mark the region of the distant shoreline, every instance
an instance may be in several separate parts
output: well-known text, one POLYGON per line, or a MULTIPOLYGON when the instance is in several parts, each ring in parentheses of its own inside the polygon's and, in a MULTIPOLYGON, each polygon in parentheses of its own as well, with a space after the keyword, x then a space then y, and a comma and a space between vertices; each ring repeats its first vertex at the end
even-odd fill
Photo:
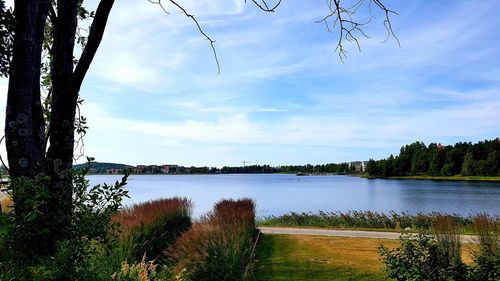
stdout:
MULTIPOLYGON (((204 173, 191 174, 185 173, 181 173, 177 174, 130 174, 130 176, 187 176, 214 175, 248 175, 281 174, 294 175, 298 177, 321 176, 347 176, 358 177, 368 179, 375 179, 398 180, 422 180, 445 181, 453 181, 476 182, 500 182, 500 176, 468 176, 464 177, 460 176, 430 176, 426 175, 406 176, 380 177, 374 177, 366 175, 354 174, 344 174, 322 173, 318 173, 302 174, 298 175, 294 173, 218 173, 214 174, 204 173)), ((109 176, 122 176, 125 174, 97 173, 90 173, 86 175, 94 176, 98 175, 109 176)))
POLYGON ((500 176, 438 176, 418 175, 413 176, 404 176, 382 177, 378 177, 362 176, 363 178, 372 179, 386 179, 407 180, 423 180, 446 181, 455 181, 478 182, 500 182, 500 176))

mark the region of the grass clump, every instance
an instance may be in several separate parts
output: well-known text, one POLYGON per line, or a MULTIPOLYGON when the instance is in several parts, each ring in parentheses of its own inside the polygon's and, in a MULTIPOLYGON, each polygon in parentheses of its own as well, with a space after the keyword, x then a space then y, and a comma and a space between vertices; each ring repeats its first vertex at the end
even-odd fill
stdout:
POLYGON ((151 259, 155 259, 162 258, 162 253, 165 248, 174 244, 177 239, 186 231, 191 227, 191 216, 193 204, 189 199, 174 197, 176 198, 154 200, 131 206, 122 210, 113 217, 113 221, 120 225, 122 243, 131 248, 132 259, 139 262, 144 255, 151 259))
POLYGON ((470 276, 470 280, 477 281, 482 280, 490 281, 495 280, 500 280, 500 221, 485 214, 479 214, 474 220, 474 230, 478 237, 479 249, 474 255, 474 265, 471 269, 470 276))
POLYGON ((246 280, 246 270, 249 263, 255 235, 255 203, 249 199, 223 200, 216 203, 213 210, 193 226, 189 231, 185 232, 173 247, 168 248, 167 253, 172 261, 176 263, 175 272, 179 273, 183 271, 189 280, 204 281, 223 281, 246 280))
POLYGON ((162 254, 163 250, 174 243, 183 233, 191 227, 191 220, 192 204, 190 200, 183 198, 170 198, 150 201, 124 208, 113 215, 112 220, 116 230, 116 238, 113 244, 107 245, 100 243, 93 243, 90 256, 85 260, 87 272, 81 279, 90 281, 105 280, 139 280, 143 281, 158 280, 175 280, 162 254))

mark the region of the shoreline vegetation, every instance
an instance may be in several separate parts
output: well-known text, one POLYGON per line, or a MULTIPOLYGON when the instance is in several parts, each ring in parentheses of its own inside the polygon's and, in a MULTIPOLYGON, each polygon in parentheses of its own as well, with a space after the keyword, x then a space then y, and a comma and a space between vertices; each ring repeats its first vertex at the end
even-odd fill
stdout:
POLYGON ((401 176, 381 177, 366 175, 366 174, 361 176, 362 178, 371 179, 406 180, 422 180, 445 181, 459 181, 482 182, 500 182, 500 176, 463 176, 459 175, 449 176, 435 176, 425 175, 401 176))
MULTIPOLYGON (((431 231, 435 222, 444 217, 449 218, 454 221, 457 225, 461 234, 469 234, 473 232, 474 215, 466 216, 461 216, 457 214, 431 213, 420 213, 412 214, 403 212, 401 213, 391 212, 388 214, 369 211, 329 212, 320 212, 316 213, 298 213, 292 212, 279 216, 268 216, 263 218, 258 221, 259 226, 293 227, 306 228, 313 228, 348 229, 397 232, 406 231, 431 231)), ((500 224, 500 216, 487 216, 497 224, 500 224)))
POLYGON ((187 167, 173 164, 157 165, 139 165, 135 166, 113 163, 91 162, 87 164, 74 165, 75 169, 88 169, 88 174, 95 175, 101 174, 110 175, 127 173, 133 175, 200 175, 233 174, 293 174, 301 176, 341 175, 358 176, 369 179, 373 178, 411 180, 473 181, 500 182, 500 138, 491 140, 480 141, 474 144, 464 142, 460 142, 453 145, 443 145, 439 143, 431 143, 427 146, 422 142, 418 141, 401 147, 399 155, 390 155, 387 159, 376 160, 347 162, 341 163, 272 166, 268 165, 245 165, 248 161, 242 161, 243 166, 235 167, 225 166, 221 168, 215 167, 197 167, 193 166, 187 167))

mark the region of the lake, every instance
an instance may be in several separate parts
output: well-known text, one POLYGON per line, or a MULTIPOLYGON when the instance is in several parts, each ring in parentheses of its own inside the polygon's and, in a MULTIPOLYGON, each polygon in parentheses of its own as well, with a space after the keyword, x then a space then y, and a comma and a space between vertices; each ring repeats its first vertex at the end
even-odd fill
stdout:
MULTIPOLYGON (((369 179, 347 176, 300 176, 284 174, 230 174, 230 175, 135 175, 129 177, 127 186, 130 198, 125 200, 125 204, 136 203, 157 198, 178 196, 190 198, 195 204, 194 215, 197 216, 210 210, 215 202, 223 198, 237 198, 248 197, 256 200, 258 216, 279 215, 291 212, 345 211, 354 210, 385 212, 431 212, 454 213, 462 215, 468 215, 484 212, 494 215, 500 215, 500 182, 466 182, 446 181, 369 179)), ((108 175, 92 175, 87 177, 92 185, 105 182, 111 183, 121 178, 120 176, 108 175)))

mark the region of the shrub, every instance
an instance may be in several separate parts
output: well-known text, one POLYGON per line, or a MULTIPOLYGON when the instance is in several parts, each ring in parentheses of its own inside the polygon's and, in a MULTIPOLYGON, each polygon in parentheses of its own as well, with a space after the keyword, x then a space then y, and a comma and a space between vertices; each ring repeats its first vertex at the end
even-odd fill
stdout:
POLYGON ((225 281, 244 280, 245 271, 250 259, 255 231, 255 203, 249 199, 241 200, 222 200, 215 205, 214 210, 203 218, 181 237, 175 245, 167 250, 168 256, 177 263, 176 272, 186 269, 186 275, 189 279, 199 281, 225 281))
POLYGON ((85 178, 86 170, 74 171, 73 178, 72 211, 70 215, 70 224, 68 225, 66 238, 49 245, 47 241, 54 240, 49 230, 49 225, 55 223, 41 216, 46 210, 51 198, 47 190, 51 184, 48 178, 29 179, 21 178, 14 178, 9 187, 13 194, 14 207, 12 212, 7 215, 2 215, 2 225, 0 229, 0 280, 79 280, 81 273, 87 271, 84 260, 88 258, 90 245, 95 242, 108 245, 112 244, 115 239, 111 217, 120 208, 122 199, 128 193, 123 189, 126 183, 127 175, 113 185, 99 185, 91 188, 85 178), (45 252, 39 249, 51 249, 45 252))
POLYGON ((492 281, 500 280, 500 228, 499 219, 482 214, 474 217, 474 230, 478 238, 479 249, 474 255, 474 264, 468 268, 461 260, 460 232, 461 222, 450 216, 439 216, 433 222, 434 235, 422 233, 416 235, 402 234, 400 238, 400 247, 392 250, 380 246, 379 251, 388 277, 400 280, 427 280, 431 281, 445 280, 492 281))
POLYGON ((448 252, 443 249, 433 235, 421 233, 417 235, 405 234, 400 235, 400 248, 390 249, 380 245, 379 252, 385 267, 384 270, 389 278, 393 278, 399 281, 416 280, 440 281, 445 280, 465 280, 465 275, 456 274, 458 268, 460 272, 464 266, 461 262, 457 264, 455 259, 449 257, 448 252))

